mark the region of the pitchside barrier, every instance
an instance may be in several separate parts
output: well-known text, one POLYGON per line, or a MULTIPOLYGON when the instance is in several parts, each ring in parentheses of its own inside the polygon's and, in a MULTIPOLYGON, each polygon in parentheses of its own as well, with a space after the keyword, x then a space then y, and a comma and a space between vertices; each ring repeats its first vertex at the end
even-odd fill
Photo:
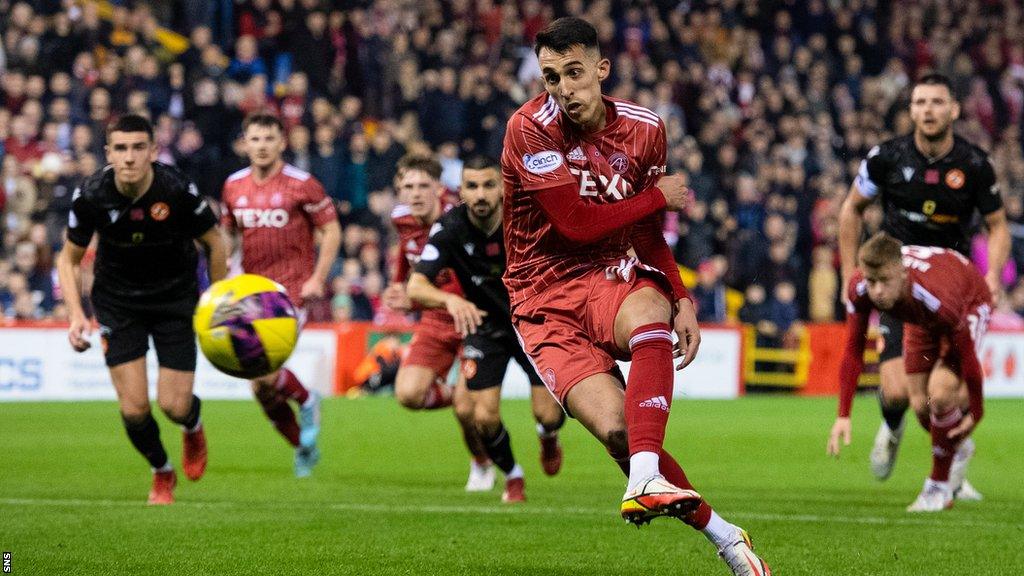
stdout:
MULTIPOLYGON (((810 395, 835 394, 838 387, 838 371, 845 337, 841 324, 807 325, 795 349, 768 349, 755 347, 755 340, 740 326, 702 326, 702 342, 698 358, 684 371, 675 373, 675 397, 732 399, 745 393, 747 386, 768 385, 810 395)), ((94 333, 94 347, 82 354, 74 353, 67 342, 66 326, 49 322, 22 322, 0 326, 0 401, 79 400, 108 400, 116 398, 94 333)), ((306 327, 287 366, 305 383, 327 395, 358 394, 360 381, 376 362, 366 357, 372 348, 376 354, 383 339, 397 344, 408 340, 409 326, 392 327, 355 322, 338 324, 312 324, 306 327)), ((985 391, 988 397, 1024 397, 1024 332, 990 331, 983 343, 981 356, 986 375, 985 391)), ((200 354, 196 382, 196 393, 207 399, 247 399, 251 397, 248 382, 218 373, 200 354)), ((503 387, 504 397, 525 397, 530 393, 525 373, 514 362, 510 365, 503 387)), ((154 384, 157 368, 154 351, 147 356, 151 380, 154 384)), ((867 361, 877 360, 877 352, 868 352, 867 361)), ((622 364, 623 372, 628 374, 628 364, 622 364)), ((861 384, 871 384, 870 376, 861 384)))

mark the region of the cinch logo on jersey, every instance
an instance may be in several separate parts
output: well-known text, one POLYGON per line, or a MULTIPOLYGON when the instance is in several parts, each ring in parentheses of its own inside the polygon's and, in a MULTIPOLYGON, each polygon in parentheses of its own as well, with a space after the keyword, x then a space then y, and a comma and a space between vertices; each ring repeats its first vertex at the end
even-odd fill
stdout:
POLYGON ((563 163, 563 158, 562 154, 556 151, 542 151, 535 154, 524 154, 523 159, 523 164, 526 170, 532 173, 539 175, 549 173, 560 167, 563 163))
POLYGON ((614 174, 610 179, 602 174, 597 174, 598 178, 596 181, 589 170, 582 170, 574 168, 568 169, 572 175, 579 177, 580 186, 579 191, 579 196, 603 196, 621 200, 633 195, 633 191, 630 183, 618 174, 614 174))
POLYGON ((248 228, 283 228, 289 223, 289 216, 287 211, 281 208, 269 209, 245 208, 235 208, 233 212, 235 219, 241 227, 248 228))

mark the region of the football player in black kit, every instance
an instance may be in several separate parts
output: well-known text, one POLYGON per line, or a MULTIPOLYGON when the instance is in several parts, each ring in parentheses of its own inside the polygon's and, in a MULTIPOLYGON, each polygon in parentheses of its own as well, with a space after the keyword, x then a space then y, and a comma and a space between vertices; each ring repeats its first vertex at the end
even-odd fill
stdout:
POLYGON ((446 308, 454 320, 456 329, 464 337, 461 365, 474 407, 474 421, 491 459, 506 475, 506 486, 502 498, 506 503, 525 500, 522 469, 513 456, 509 435, 502 422, 499 409, 501 385, 510 359, 514 358, 528 376, 531 384, 532 407, 541 443, 541 461, 544 472, 549 475, 557 473, 561 465, 562 453, 558 440, 558 431, 564 423, 564 413, 547 390, 520 344, 511 322, 509 297, 502 280, 506 262, 502 231, 502 180, 498 161, 478 156, 464 162, 460 192, 463 203, 442 216, 435 225, 408 284, 408 297, 426 307, 446 308), (444 268, 452 268, 465 292, 466 298, 437 289, 432 283, 444 268))
MULTIPOLYGON (((1009 255, 1010 235, 992 164, 984 151, 954 134, 952 125, 961 112, 949 80, 940 74, 927 74, 916 82, 911 93, 910 114, 915 127, 912 134, 891 139, 872 149, 864 160, 840 212, 839 241, 844 288, 854 272, 857 249, 861 239, 863 211, 876 198, 880 201, 884 214, 882 229, 905 244, 947 248, 969 256, 970 240, 977 211, 988 230, 988 269, 985 279, 996 301, 1001 291, 1000 275, 1009 255)), ((908 402, 902 358, 902 323, 882 313, 880 321, 884 347, 880 357, 881 384, 879 397, 883 418, 871 454, 871 468, 877 478, 884 480, 891 474, 904 427, 903 418, 908 402)), ((981 495, 963 479, 975 446, 972 439, 961 443, 950 474, 950 484, 959 499, 980 499, 981 495)), ((928 427, 927 407, 917 414, 923 426, 928 427)))
POLYGON ((198 297, 196 240, 207 250, 211 282, 226 277, 227 249, 211 208, 185 176, 173 168, 155 161, 157 151, 150 122, 141 116, 125 115, 108 129, 106 151, 108 165, 85 180, 74 193, 65 244, 56 262, 64 299, 70 314, 69 342, 78 353, 90 348, 91 323, 84 313, 80 293, 79 265, 95 233, 99 235, 91 300, 100 331, 104 355, 119 401, 122 419, 132 445, 148 460, 154 475, 148 504, 173 504, 176 475, 160 439, 159 430, 150 410, 145 357, 152 336, 159 363, 156 400, 167 417, 184 428, 182 467, 188 479, 198 480, 205 471, 208 450, 200 421, 200 399, 192 394, 197 350, 191 320, 198 297))

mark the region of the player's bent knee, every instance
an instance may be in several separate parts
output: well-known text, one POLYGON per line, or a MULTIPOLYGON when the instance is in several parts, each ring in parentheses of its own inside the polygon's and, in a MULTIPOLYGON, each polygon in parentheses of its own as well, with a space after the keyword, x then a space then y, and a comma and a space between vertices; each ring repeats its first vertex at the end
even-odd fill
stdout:
POLYGON ((611 457, 616 460, 620 460, 629 457, 628 436, 625 429, 615 429, 607 432, 601 439, 611 457))
POLYGON ((137 424, 143 422, 150 413, 150 408, 148 404, 133 404, 127 406, 123 404, 120 407, 120 411, 123 419, 128 423, 137 424))
POLYGON ((158 399, 158 404, 162 412, 172 420, 177 421, 185 418, 188 414, 191 407, 191 396, 183 398, 163 399, 158 399))

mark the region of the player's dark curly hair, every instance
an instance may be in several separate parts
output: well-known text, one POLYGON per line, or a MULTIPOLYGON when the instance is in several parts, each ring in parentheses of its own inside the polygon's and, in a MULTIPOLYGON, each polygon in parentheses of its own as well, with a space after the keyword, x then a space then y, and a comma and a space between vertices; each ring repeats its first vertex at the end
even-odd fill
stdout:
POLYGON ((152 124, 148 119, 140 115, 132 114, 128 114, 120 117, 115 123, 108 126, 106 133, 109 140, 110 133, 117 132, 145 132, 150 142, 154 141, 154 133, 152 124))
POLYGON ((902 243, 897 239, 884 232, 879 232, 873 236, 860 247, 858 254, 861 267, 865 269, 876 269, 881 268, 891 263, 902 261, 902 243))
POLYGON ((573 46, 579 45, 586 49, 599 49, 597 29, 585 20, 575 17, 562 17, 552 22, 537 34, 535 44, 535 53, 539 56, 541 49, 546 47, 559 54, 563 54, 573 46))

